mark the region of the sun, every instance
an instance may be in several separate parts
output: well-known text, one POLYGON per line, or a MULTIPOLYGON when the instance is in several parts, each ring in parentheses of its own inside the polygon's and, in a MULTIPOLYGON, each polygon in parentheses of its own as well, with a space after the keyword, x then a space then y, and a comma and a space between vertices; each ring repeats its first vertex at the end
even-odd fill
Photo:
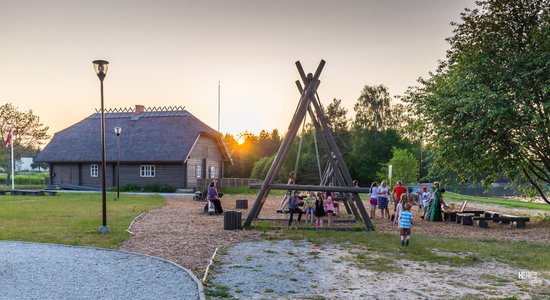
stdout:
POLYGON ((239 137, 237 140, 238 145, 241 145, 245 143, 245 141, 244 137, 239 137))

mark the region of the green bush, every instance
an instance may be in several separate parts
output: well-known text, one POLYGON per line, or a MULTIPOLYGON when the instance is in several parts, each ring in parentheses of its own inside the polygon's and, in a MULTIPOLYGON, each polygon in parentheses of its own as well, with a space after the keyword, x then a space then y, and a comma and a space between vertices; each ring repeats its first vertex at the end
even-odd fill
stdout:
MULTIPOLYGON (((123 186, 122 186, 120 190, 124 192, 137 192, 142 191, 142 189, 139 185, 130 183, 131 184, 127 184, 123 186)), ((116 187, 114 187, 115 189, 116 191, 116 187)))
POLYGON ((170 185, 163 183, 155 183, 151 184, 148 184, 143 187, 143 191, 148 192, 153 192, 168 193, 172 193, 176 192, 176 188, 170 185))

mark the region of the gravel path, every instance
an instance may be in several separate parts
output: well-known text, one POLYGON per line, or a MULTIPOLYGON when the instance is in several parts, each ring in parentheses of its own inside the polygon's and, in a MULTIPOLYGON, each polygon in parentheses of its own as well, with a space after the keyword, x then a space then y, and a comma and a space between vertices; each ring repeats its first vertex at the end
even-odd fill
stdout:
MULTIPOLYGON (((456 267, 427 262, 419 262, 395 258, 359 248, 327 244, 318 245, 303 241, 294 241, 284 240, 275 242, 267 241, 241 243, 229 248, 227 252, 217 256, 210 281, 210 294, 225 292, 225 297, 233 297, 237 299, 450 299, 480 299, 514 297, 518 299, 542 299, 550 293, 550 280, 546 279, 548 272, 528 272, 524 270, 512 268, 508 265, 492 261, 484 261, 477 265, 456 267), (373 267, 380 261, 386 261, 392 266, 390 270, 380 271, 373 267), (520 273, 531 274, 531 278, 520 278, 520 273)), ((468 253, 455 253, 437 252, 436 255, 447 256, 461 255, 468 257, 468 253)))
POLYGON ((185 269, 171 262, 156 258, 139 254, 106 249, 20 242, 0 242, 0 299, 186 299, 200 299, 204 298, 201 285, 195 277, 185 269))

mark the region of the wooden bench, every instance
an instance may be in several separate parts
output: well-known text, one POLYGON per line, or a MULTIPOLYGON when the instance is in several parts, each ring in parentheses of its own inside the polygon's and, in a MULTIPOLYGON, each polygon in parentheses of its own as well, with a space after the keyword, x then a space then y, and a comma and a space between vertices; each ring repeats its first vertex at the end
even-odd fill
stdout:
POLYGON ((7 193, 11 193, 11 191, 7 190, 0 190, 0 195, 6 195, 7 193))
POLYGON ((456 216, 457 221, 455 221, 459 224, 466 225, 473 225, 473 217, 475 217, 475 214, 471 213, 467 213, 461 212, 463 213, 457 213, 456 216))
POLYGON ((476 222, 480 228, 488 228, 488 222, 486 221, 492 220, 492 217, 487 217, 484 215, 482 216, 475 216, 471 219, 476 222))
POLYGON ((517 228, 525 228, 526 226, 526 222, 527 222, 531 221, 529 217, 516 216, 497 213, 497 212, 496 212, 489 211, 485 212, 485 218, 494 222, 499 222, 503 224, 511 224, 515 223, 517 228))

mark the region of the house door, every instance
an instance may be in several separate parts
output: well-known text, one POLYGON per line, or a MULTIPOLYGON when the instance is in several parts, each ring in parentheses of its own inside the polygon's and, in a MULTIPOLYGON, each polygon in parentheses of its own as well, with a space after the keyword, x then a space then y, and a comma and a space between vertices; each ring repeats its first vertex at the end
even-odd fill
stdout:
POLYGON ((72 184, 71 177, 71 167, 61 167, 60 170, 60 183, 63 184, 72 184))

